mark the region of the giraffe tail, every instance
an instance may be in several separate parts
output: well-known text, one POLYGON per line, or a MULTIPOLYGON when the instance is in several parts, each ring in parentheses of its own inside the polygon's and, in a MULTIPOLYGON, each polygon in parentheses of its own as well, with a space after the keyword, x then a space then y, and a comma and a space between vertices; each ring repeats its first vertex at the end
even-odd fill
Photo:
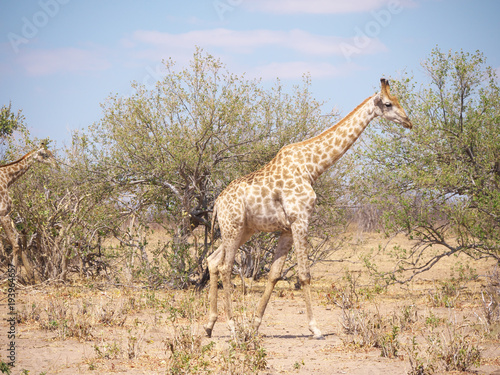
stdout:
MULTIPOLYGON (((203 273, 201 278, 196 285, 195 290, 200 291, 205 287, 207 283, 210 278, 210 275, 208 266, 207 266, 203 273)), ((214 242, 215 220, 216 222, 217 213, 216 204, 214 203, 212 218, 211 223, 211 253, 215 252, 214 251, 214 242)))
POLYGON ((214 203, 213 212, 212 216, 211 225, 211 253, 213 253, 214 249, 214 235, 215 223, 217 215, 217 207, 215 201, 214 203))

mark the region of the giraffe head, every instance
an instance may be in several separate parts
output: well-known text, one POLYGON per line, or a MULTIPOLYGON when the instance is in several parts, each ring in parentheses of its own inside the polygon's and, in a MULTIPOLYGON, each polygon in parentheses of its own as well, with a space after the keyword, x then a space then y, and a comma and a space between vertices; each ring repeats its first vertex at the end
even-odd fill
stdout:
POLYGON ((381 90, 378 96, 377 105, 378 111, 377 109, 377 114, 388 120, 402 125, 406 128, 411 129, 413 125, 407 116, 405 111, 399 102, 397 98, 390 93, 389 83, 386 79, 382 78, 381 81, 381 90))
POLYGON ((48 164, 52 166, 57 168, 57 164, 55 159, 52 153, 47 147, 47 141, 42 141, 40 144, 39 148, 33 152, 33 155, 34 159, 42 163, 48 164))

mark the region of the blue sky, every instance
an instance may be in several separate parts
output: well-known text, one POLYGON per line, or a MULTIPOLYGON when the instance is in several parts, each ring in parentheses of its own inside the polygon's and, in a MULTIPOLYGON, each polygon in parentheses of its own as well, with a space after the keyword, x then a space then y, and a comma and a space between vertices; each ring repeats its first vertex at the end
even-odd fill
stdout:
POLYGON ((328 114, 334 106, 344 115, 376 90, 380 77, 399 77, 403 70, 412 72, 420 82, 425 80, 420 64, 437 45, 442 50, 482 51, 488 64, 500 72, 500 45, 497 38, 500 34, 500 0, 187 0, 183 1, 79 0, 45 0, 33 1, 3 0, 0 4, 0 105, 12 104, 14 110, 22 109, 33 136, 56 140, 58 145, 69 144, 71 131, 86 128, 102 117, 101 105, 110 94, 129 95, 131 81, 137 81, 151 87, 155 79, 161 76, 161 60, 172 57, 181 69, 191 59, 196 45, 221 59, 234 74, 245 73, 248 78, 262 77, 264 85, 273 83, 278 76, 288 88, 299 82, 304 73, 311 74, 313 95, 326 103, 323 111, 328 114))

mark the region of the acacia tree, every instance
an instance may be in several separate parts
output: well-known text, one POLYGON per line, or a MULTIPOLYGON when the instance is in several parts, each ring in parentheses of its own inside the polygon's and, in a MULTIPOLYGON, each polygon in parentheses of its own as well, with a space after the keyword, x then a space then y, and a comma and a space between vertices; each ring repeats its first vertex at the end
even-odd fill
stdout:
MULTIPOLYGON (((78 272, 83 276, 90 276, 108 270, 111 262, 119 281, 125 270, 127 276, 134 277, 137 271, 145 274, 152 285, 169 280, 176 287, 186 286, 187 277, 201 271, 201 266, 209 247, 209 215, 215 198, 230 181, 267 163, 282 146, 314 135, 333 124, 335 117, 321 115, 320 104, 311 97, 308 78, 290 94, 286 93, 278 80, 272 89, 263 89, 257 80, 252 81, 230 73, 219 60, 197 51, 189 67, 176 72, 172 61, 165 62, 166 76, 152 91, 134 83, 135 93, 129 97, 111 96, 103 106, 104 118, 89 128, 88 132, 74 133, 71 146, 60 150, 52 149, 59 164, 59 170, 36 165, 12 187, 13 208, 12 217, 20 236, 20 246, 29 257, 36 271, 37 280, 65 279, 69 272, 78 272), (150 224, 158 220, 173 229, 170 237, 155 247, 148 243, 147 229, 150 224), (118 246, 109 246, 109 239, 118 240, 118 246), (204 238, 203 244, 196 243, 199 236, 204 238)), ((340 168, 325 175, 318 183, 318 214, 311 224, 314 242, 311 260, 316 261, 325 257, 336 246, 326 246, 327 240, 341 230, 342 211, 333 210, 343 189, 342 181, 349 168, 340 168)), ((239 262, 242 271, 246 272, 245 254, 261 260, 251 266, 254 278, 265 272, 265 260, 271 256, 276 242, 268 241, 273 236, 257 238, 249 244, 239 262)), ((35 142, 24 127, 15 136, 7 138, 7 158, 12 161, 28 152, 35 142)), ((286 270, 293 269, 293 259, 286 270)))
MULTIPOLYGON (((37 281, 59 279, 64 280, 71 271, 80 273, 84 277, 105 271, 106 265, 103 261, 100 247, 102 238, 109 236, 110 228, 119 227, 121 215, 116 203, 118 194, 114 188, 102 182, 89 161, 89 156, 84 143, 79 137, 75 136, 71 147, 63 151, 52 149, 59 167, 55 169, 38 163, 28 170, 24 176, 13 184, 10 192, 13 202, 13 206, 11 216, 19 236, 19 245, 30 260, 34 268, 37 281)), ((32 150, 38 140, 31 140, 27 132, 21 132, 16 137, 9 140, 8 158, 16 159, 32 150)))
POLYGON ((396 264, 390 275, 392 281, 404 281, 418 273, 428 270, 441 258, 462 252, 475 259, 489 257, 500 260, 500 90, 494 70, 487 66, 482 53, 451 52, 445 53, 436 48, 422 65, 430 81, 419 88, 410 76, 394 81, 392 86, 402 105, 406 108, 414 126, 412 132, 404 132, 390 123, 382 122, 379 131, 368 131, 369 139, 367 146, 360 154, 362 176, 358 187, 368 201, 381 209, 384 213, 383 217, 386 231, 392 233, 403 232, 416 242, 411 249, 400 249, 395 252, 396 264), (410 275, 402 276, 403 271, 411 271, 410 275))
POLYGON ((175 65, 171 60, 164 62, 165 77, 151 90, 137 84, 132 85, 136 93, 129 97, 111 96, 103 106, 104 118, 91 128, 88 137, 90 143, 94 148, 94 160, 103 179, 132 195, 127 204, 144 225, 158 214, 174 224, 173 238, 169 245, 170 254, 176 255, 174 267, 188 274, 200 266, 209 248, 209 215, 215 198, 230 181, 258 168, 268 162, 282 146, 309 137, 330 126, 335 117, 321 116, 321 104, 313 99, 309 90, 309 81, 306 76, 302 86, 295 87, 292 94, 285 93, 279 81, 269 90, 263 89, 257 81, 230 73, 218 59, 197 50, 189 66, 179 71, 175 71, 175 65), (198 247, 193 264, 187 264, 193 256, 187 253, 191 246, 189 238, 194 228, 200 225, 205 228, 204 244, 198 247))
MULTIPOLYGON (((20 109, 16 115, 12 110, 12 105, 10 102, 9 105, 3 105, 0 109, 0 143, 5 147, 7 138, 13 134, 17 130, 23 132, 27 131, 24 123, 25 119, 20 109)), ((2 149, 1 151, 2 153, 1 157, 2 159, 6 156, 4 154, 6 150, 2 149)))
POLYGON ((3 138, 12 134, 16 129, 20 128, 24 128, 24 116, 22 115, 22 111, 18 111, 16 115, 12 110, 12 105, 10 102, 8 106, 4 105, 0 108, 0 137, 3 138))

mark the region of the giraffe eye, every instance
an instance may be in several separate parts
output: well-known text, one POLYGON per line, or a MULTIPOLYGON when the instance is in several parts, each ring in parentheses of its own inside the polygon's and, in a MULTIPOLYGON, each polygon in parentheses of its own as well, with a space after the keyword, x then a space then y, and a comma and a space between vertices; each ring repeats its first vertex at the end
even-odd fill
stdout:
POLYGON ((390 108, 392 105, 392 103, 388 102, 384 104, 386 105, 385 106, 388 108, 390 108))

